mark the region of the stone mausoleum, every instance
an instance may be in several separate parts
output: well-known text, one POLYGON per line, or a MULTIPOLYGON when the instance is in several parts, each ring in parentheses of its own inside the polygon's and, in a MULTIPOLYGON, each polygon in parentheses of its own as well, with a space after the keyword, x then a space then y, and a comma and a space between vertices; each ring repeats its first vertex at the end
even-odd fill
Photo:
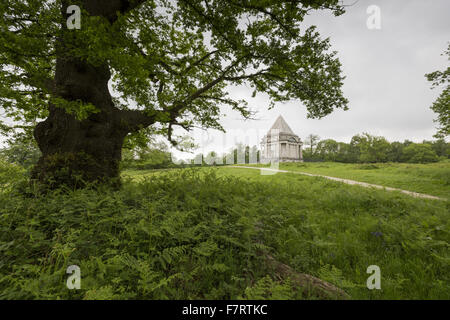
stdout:
POLYGON ((291 129, 282 116, 280 115, 275 122, 267 134, 263 138, 261 142, 261 162, 279 161, 280 162, 303 162, 302 149, 302 141, 291 129))

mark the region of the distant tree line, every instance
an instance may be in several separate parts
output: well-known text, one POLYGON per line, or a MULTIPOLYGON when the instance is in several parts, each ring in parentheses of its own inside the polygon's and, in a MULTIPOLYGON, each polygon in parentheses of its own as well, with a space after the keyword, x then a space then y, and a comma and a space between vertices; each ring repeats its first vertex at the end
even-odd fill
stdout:
POLYGON ((145 144, 139 145, 133 145, 127 149, 127 144, 122 150, 122 162, 121 164, 123 169, 130 169, 143 170, 152 169, 167 168, 171 166, 172 164, 171 154, 167 145, 163 142, 150 141, 150 142, 145 144))
MULTIPOLYGON (((408 140, 401 142, 389 142, 383 137, 363 133, 352 137, 350 143, 338 142, 332 139, 321 140, 318 135, 311 134, 304 140, 303 151, 303 159, 307 162, 323 161, 351 163, 399 162, 422 163, 435 162, 450 158, 450 144, 441 138, 433 141, 424 141, 420 143, 415 143, 408 140)), ((211 165, 239 164, 260 163, 261 159, 260 151, 257 146, 250 146, 240 143, 236 144, 230 151, 222 154, 212 151, 205 154, 198 153, 193 159, 176 161, 171 154, 167 145, 163 142, 145 140, 139 143, 126 144, 122 151, 122 168, 140 170, 211 165)), ((37 161, 41 154, 34 141, 20 138, 8 141, 7 147, 0 149, 0 160, 17 164, 26 168, 31 168, 37 161)))
POLYGON ((219 155, 216 151, 211 151, 205 155, 201 154, 197 154, 190 162, 192 164, 212 165, 233 164, 239 164, 260 163, 260 150, 258 150, 257 146, 251 146, 245 145, 241 143, 237 143, 230 151, 219 155))
POLYGON ((386 138, 379 136, 374 136, 367 133, 353 136, 350 143, 338 142, 332 139, 321 140, 317 135, 310 134, 305 140, 305 144, 303 154, 304 161, 325 161, 351 163, 399 162, 422 163, 436 162, 450 157, 450 144, 443 139, 431 141, 424 141, 421 143, 416 143, 406 140, 403 142, 389 142, 386 138))

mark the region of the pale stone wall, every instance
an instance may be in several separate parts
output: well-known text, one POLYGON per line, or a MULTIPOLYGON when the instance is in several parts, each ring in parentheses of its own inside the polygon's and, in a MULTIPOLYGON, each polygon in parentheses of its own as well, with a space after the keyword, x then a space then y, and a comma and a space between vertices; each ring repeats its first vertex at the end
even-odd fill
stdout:
POLYGON ((301 143, 295 143, 287 141, 276 141, 272 142, 261 143, 261 147, 262 153, 261 151, 262 158, 269 159, 274 159, 279 158, 280 161, 302 161, 302 156, 301 143))
POLYGON ((280 115, 275 122, 267 134, 261 141, 261 158, 267 160, 276 159, 280 161, 301 161, 303 160, 301 147, 302 143, 300 139, 291 129, 281 115, 280 115))

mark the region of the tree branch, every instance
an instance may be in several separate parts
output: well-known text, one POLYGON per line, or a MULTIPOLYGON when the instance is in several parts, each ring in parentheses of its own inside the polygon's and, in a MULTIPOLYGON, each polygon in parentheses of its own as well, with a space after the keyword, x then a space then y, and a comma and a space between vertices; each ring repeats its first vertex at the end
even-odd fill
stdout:
POLYGON ((156 122, 156 115, 150 116, 139 110, 121 110, 115 109, 118 114, 119 128, 123 129, 126 133, 135 132, 146 127, 150 126, 156 122))
MULTIPOLYGON (((84 0, 83 6, 91 16, 102 16, 106 18, 110 23, 114 23, 118 17, 118 12, 124 14, 134 9, 148 0, 84 0)), ((68 1, 66 0, 64 6, 68 6, 68 1)))
POLYGON ((184 71, 183 74, 187 74, 192 68, 199 65, 204 61, 210 57, 212 55, 220 51, 218 50, 213 50, 202 57, 188 66, 184 71))
POLYGON ((297 36, 293 31, 292 33, 292 29, 287 26, 272 12, 263 7, 254 5, 246 4, 244 2, 240 3, 237 3, 233 1, 230 1, 231 4, 238 7, 242 7, 248 9, 252 9, 264 14, 268 16, 273 20, 278 23, 283 30, 288 33, 291 37, 295 38, 297 36))

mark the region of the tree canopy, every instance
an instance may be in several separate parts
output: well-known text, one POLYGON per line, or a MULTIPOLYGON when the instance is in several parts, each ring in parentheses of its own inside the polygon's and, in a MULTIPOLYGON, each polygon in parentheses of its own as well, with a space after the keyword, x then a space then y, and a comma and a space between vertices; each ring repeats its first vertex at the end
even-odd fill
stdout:
MULTIPOLYGON (((427 74, 426 75, 428 81, 432 82, 432 88, 444 87, 442 92, 437 99, 430 108, 438 115, 437 119, 435 120, 438 124, 438 130, 435 137, 442 138, 448 136, 450 133, 450 84, 449 86, 450 78, 450 67, 447 67, 447 69, 443 71, 437 71, 427 74)), ((447 55, 450 62, 450 43, 447 49, 443 55, 447 55)))
MULTIPOLYGON (((347 101, 341 91, 342 82, 341 65, 330 47, 330 40, 321 38, 315 27, 303 28, 301 23, 307 14, 314 10, 330 10, 337 16, 345 11, 339 0, 304 0, 294 1, 272 0, 204 0, 133 0, 73 0, 13 0, 0 3, 1 18, 0 25, 0 107, 6 116, 16 121, 16 128, 29 129, 39 120, 48 117, 50 103, 76 116, 81 120, 101 110, 93 98, 67 94, 68 90, 76 91, 78 79, 68 77, 62 87, 57 75, 58 61, 75 58, 92 66, 107 66, 111 73, 114 104, 117 109, 129 111, 122 120, 135 129, 159 123, 159 130, 171 136, 173 125, 189 129, 196 125, 220 129, 220 106, 228 105, 246 117, 252 116, 245 101, 236 100, 229 96, 227 85, 244 83, 253 88, 255 94, 263 92, 269 95, 272 103, 294 99, 302 101, 307 108, 309 117, 320 118, 339 108, 346 108, 347 101), (69 4, 81 7, 81 29, 68 30, 66 21, 70 15, 66 9, 69 4)), ((11 130, 12 125, 4 122, 0 125, 4 132, 11 130)))
POLYGON ((385 138, 381 136, 376 136, 366 133, 352 136, 350 143, 338 142, 332 139, 327 139, 319 141, 316 148, 312 152, 307 149, 303 152, 305 161, 328 161, 348 163, 372 163, 395 162, 426 163, 439 161, 450 157, 450 144, 443 139, 438 139, 434 141, 427 141, 425 140, 421 143, 414 143, 408 140, 401 142, 395 141, 391 143, 385 138))

